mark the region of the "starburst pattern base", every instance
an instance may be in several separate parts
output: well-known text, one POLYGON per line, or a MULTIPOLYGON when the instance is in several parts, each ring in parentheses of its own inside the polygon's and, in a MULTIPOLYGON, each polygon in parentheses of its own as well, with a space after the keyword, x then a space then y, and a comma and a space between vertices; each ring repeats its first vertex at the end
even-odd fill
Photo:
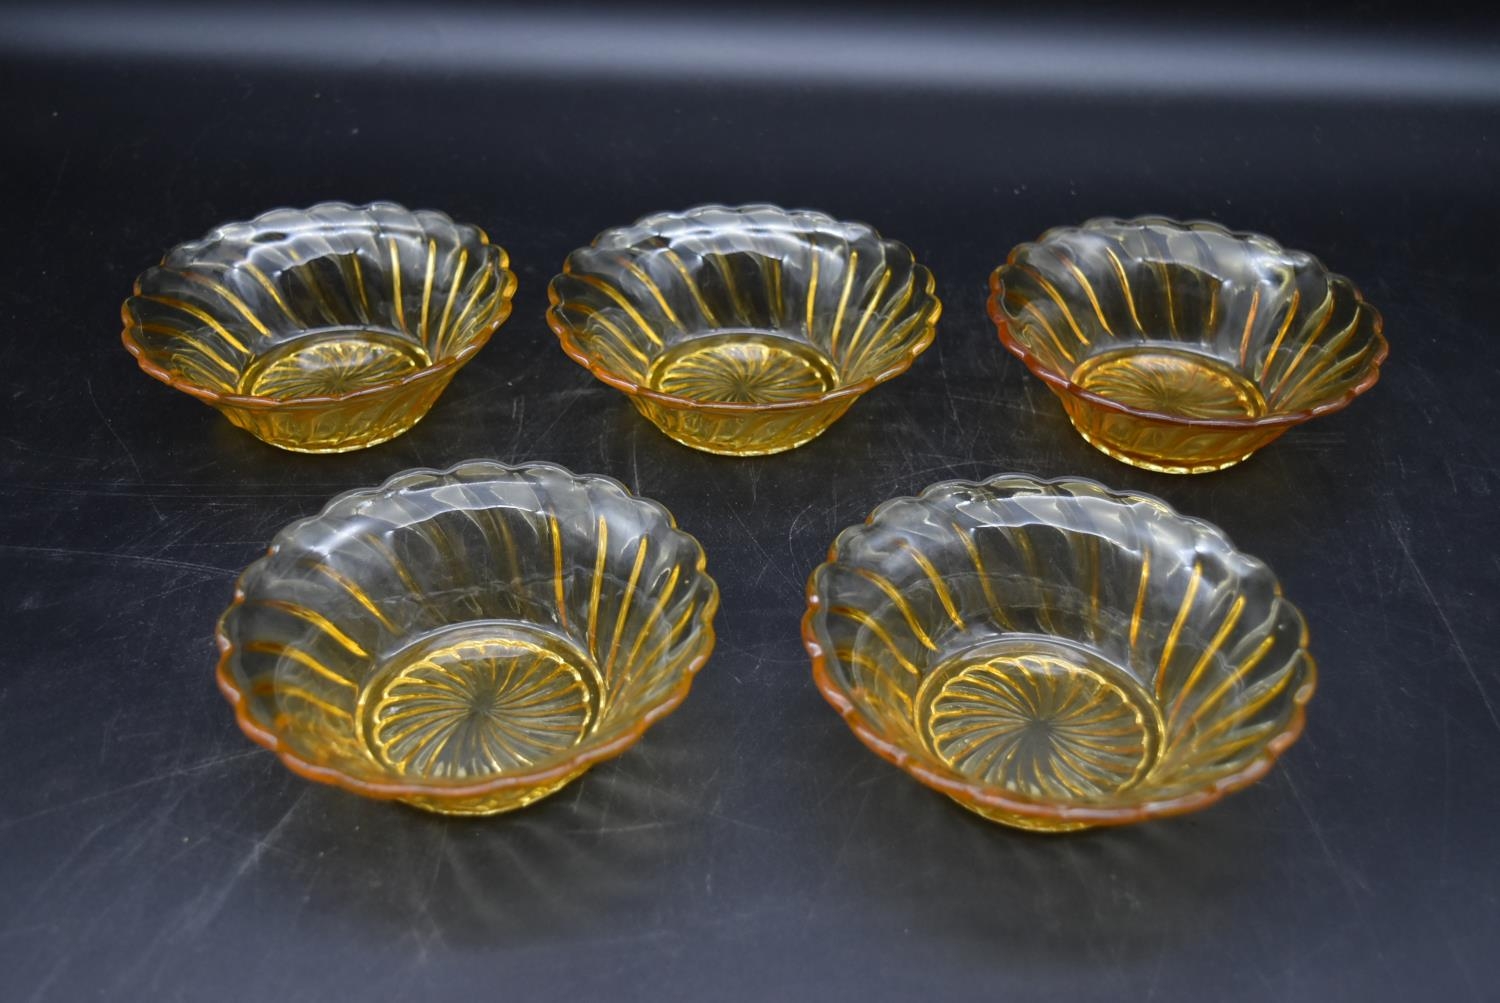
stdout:
POLYGON ((1265 413, 1265 401, 1255 384, 1223 362, 1200 354, 1168 347, 1147 345, 1110 351, 1085 360, 1073 374, 1073 381, 1081 388, 1130 407, 1187 418, 1222 419, 1258 418, 1265 413))
POLYGON ((837 374, 831 362, 814 348, 773 334, 753 331, 731 331, 696 339, 677 345, 653 364, 648 383, 654 389, 706 402, 767 404, 798 400, 826 392, 837 385, 837 374))
POLYGON ((818 436, 847 409, 851 400, 839 398, 808 406, 777 410, 774 406, 815 398, 839 386, 838 372, 830 360, 814 347, 771 333, 748 330, 724 332, 694 339, 673 347, 654 364, 647 379, 652 389, 709 406, 724 404, 746 406, 743 411, 711 410, 667 406, 648 398, 635 398, 638 409, 675 440, 694 448, 729 455, 761 455, 789 450, 818 436))
MULTIPOLYGON (((1035 636, 1011 637, 964 653, 935 668, 925 681, 916 703, 917 729, 933 753, 957 772, 976 781, 1026 797, 1055 802, 1083 801, 1126 791, 1149 771, 1160 749, 1162 724, 1149 696, 1128 673, 1087 649, 1035 636)), ((1080 826, 1008 815, 996 820, 1054 832, 1080 826)))
MULTIPOLYGON (((1150 343, 1108 351, 1084 360, 1073 373, 1073 382, 1082 389, 1137 412, 1149 412, 1187 421, 1252 421, 1266 414, 1266 401, 1255 384, 1223 361, 1195 352, 1150 343)), ((1139 467, 1169 473, 1202 473, 1222 469, 1243 460, 1279 432, 1255 427, 1220 429, 1093 407, 1074 397, 1063 397, 1063 402, 1076 429, 1090 444, 1110 456, 1139 467)))
MULTIPOLYGON (((495 621, 464 624, 436 633, 402 650, 365 685, 358 700, 358 736, 370 756, 383 768, 400 777, 414 780, 475 781, 544 764, 562 757, 588 736, 600 718, 602 686, 600 674, 590 659, 563 638, 523 623, 495 621)), ((499 793, 505 807, 519 807, 564 784, 571 776, 548 788, 499 793)), ((490 795, 477 805, 444 803, 436 810, 465 813, 487 813, 497 810, 496 795, 490 795)))
POLYGON ((242 378, 240 393, 289 401, 301 398, 339 395, 383 384, 429 365, 430 361, 420 347, 401 337, 374 331, 345 329, 310 336, 283 344, 259 360, 242 378))

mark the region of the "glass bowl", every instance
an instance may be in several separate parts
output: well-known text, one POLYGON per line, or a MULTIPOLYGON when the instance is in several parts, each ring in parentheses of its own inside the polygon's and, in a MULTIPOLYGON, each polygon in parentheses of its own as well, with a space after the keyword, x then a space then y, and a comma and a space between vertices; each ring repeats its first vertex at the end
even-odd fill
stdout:
POLYGON ((1195 811, 1258 779, 1301 732, 1316 676, 1304 622, 1266 565, 1235 550, 1221 531, 1149 496, 1113 492, 1091 481, 1004 474, 980 483, 951 481, 879 506, 865 525, 844 530, 810 580, 803 632, 818 687, 867 747, 991 821, 1048 833, 1195 811))
POLYGON ((718 593, 699 546, 657 502, 635 497, 609 477, 579 476, 551 464, 468 461, 443 472, 421 469, 399 473, 380 487, 341 494, 318 515, 281 530, 267 554, 246 570, 218 627, 218 680, 244 732, 302 776, 375 798, 394 799, 444 814, 491 814, 524 806, 557 790, 598 761, 617 755, 681 702, 713 646, 718 593))
POLYGON ((1199 473, 1222 469, 1242 461, 1295 425, 1342 408, 1374 384, 1387 353, 1380 315, 1345 277, 1332 274, 1315 258, 1256 234, 1231 232, 1216 224, 1145 217, 1133 220, 1101 219, 1048 231, 1035 242, 1019 245, 992 277, 989 309, 1003 343, 1055 392, 1081 436, 1108 455, 1141 468, 1170 473, 1199 473))
POLYGON ((783 452, 816 438, 869 389, 904 372, 931 342, 940 310, 932 276, 901 243, 885 239, 865 224, 838 221, 821 213, 758 205, 710 206, 648 216, 630 226, 603 231, 590 246, 574 251, 550 286, 548 320, 567 354, 602 381, 626 393, 637 409, 667 435, 686 445, 713 453, 744 456, 783 452))
POLYGON ((303 209, 276 209, 247 222, 224 224, 202 239, 177 246, 138 279, 122 310, 124 344, 146 373, 219 409, 231 422, 275 446, 299 452, 330 453, 372 446, 406 431, 425 415, 458 370, 483 346, 509 314, 516 281, 503 248, 490 244, 484 231, 430 210, 412 212, 391 202, 357 206, 330 202, 303 209))

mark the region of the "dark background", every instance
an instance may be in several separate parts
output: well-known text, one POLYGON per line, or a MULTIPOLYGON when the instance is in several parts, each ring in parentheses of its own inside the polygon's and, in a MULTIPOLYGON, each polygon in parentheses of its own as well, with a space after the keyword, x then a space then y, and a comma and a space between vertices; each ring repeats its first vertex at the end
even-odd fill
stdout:
POLYGON ((943 4, 709 15, 686 5, 647 9, 305 5, 7 8, 0 12, 0 616, 0 998, 20 1000, 794 999, 1255 1000, 1494 999, 1500 979, 1500 687, 1496 298, 1500 295, 1500 48, 1492 22, 1379 3, 1299 13, 1300 4, 1113 8, 1003 6, 984 16, 943 4), (1161 495, 1271 563, 1309 620, 1323 678, 1304 737, 1265 781, 1196 816, 1068 837, 1031 837, 975 818, 866 752, 815 693, 798 631, 804 580, 835 534, 889 496, 1006 470, 1080 475, 1161 495), (612 476, 665 503, 705 545, 723 593, 718 647, 687 702, 635 747, 536 807, 484 821, 447 820, 303 782, 241 736, 212 681, 212 628, 237 575, 281 525, 400 470, 479 457, 546 460, 612 476), (1384 313, 1393 352, 1380 385, 1346 411, 1295 430, 1247 463, 1220 474, 1178 479, 1117 465, 1081 442, 1048 392, 1001 349, 983 311, 987 275, 1013 245, 1054 224, 1145 212, 1208 218, 1268 233, 1347 272, 1384 313), (935 344, 908 374, 870 394, 823 437, 787 455, 734 461, 675 446, 560 352, 543 322, 546 282, 569 249, 651 210, 757 200, 820 208, 905 240, 936 273, 945 309, 935 344), (514 316, 413 432, 367 452, 315 458, 273 450, 139 372, 117 342, 119 301, 165 248, 233 218, 329 198, 395 200, 481 224, 511 252, 521 282, 514 316))

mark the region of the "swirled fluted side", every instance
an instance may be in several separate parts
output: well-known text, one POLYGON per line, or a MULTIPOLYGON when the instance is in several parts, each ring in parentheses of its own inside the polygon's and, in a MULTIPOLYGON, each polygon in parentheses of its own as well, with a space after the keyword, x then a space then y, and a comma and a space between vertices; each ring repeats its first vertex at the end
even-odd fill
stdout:
POLYGON ((219 631, 227 652, 219 670, 249 731, 308 774, 378 796, 398 796, 447 811, 497 811, 545 793, 599 758, 616 753, 685 695, 688 681, 710 652, 717 590, 705 572, 702 548, 657 504, 631 496, 616 482, 538 463, 513 468, 479 460, 442 472, 419 470, 398 475, 380 488, 341 496, 319 515, 279 533, 269 555, 247 570, 219 631), (487 790, 448 795, 453 786, 487 790))
POLYGON ((387 202, 361 206, 325 202, 307 209, 277 209, 248 221, 224 225, 202 239, 179 245, 140 277, 122 309, 125 343, 148 373, 223 410, 230 420, 278 446, 306 451, 332 451, 374 444, 405 430, 425 413, 459 367, 479 349, 508 315, 515 284, 505 252, 476 227, 455 223, 439 211, 411 211, 387 202))
POLYGON ((755 205, 739 207, 712 206, 649 216, 632 225, 604 231, 591 245, 573 252, 550 287, 549 321, 568 354, 604 381, 631 394, 639 410, 675 439, 710 451, 743 454, 773 452, 806 442, 840 416, 857 395, 905 370, 931 340, 940 309, 930 271, 915 262, 911 250, 862 224, 838 221, 821 213, 755 205))
POLYGON ((1103 451, 1134 464, 1171 472, 1199 472, 1236 463, 1298 422, 1343 406, 1374 383, 1387 350, 1380 316, 1347 278, 1329 272, 1316 258, 1256 234, 1232 232, 1212 222, 1179 223, 1156 216, 1133 220, 1097 219, 1077 227, 1060 227, 1016 248, 993 276, 991 310, 1005 344, 1058 393, 1079 431, 1103 451))
POLYGON ((1088 480, 1040 481, 1020 475, 1003 475, 982 483, 950 482, 881 506, 867 525, 847 530, 811 580, 805 632, 823 691, 871 746, 972 807, 1012 822, 1050 828, 1123 821, 1184 809, 1256 777, 1299 730, 1315 676, 1302 618, 1264 564, 1233 549, 1221 532, 1146 496, 1113 493, 1088 480))

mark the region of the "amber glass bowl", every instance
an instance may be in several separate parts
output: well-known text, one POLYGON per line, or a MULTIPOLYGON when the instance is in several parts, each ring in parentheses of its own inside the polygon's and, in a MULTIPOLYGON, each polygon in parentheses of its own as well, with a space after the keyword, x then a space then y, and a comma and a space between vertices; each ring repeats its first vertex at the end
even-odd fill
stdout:
POLYGON ((1047 832, 1120 824, 1196 810, 1259 778, 1300 733, 1316 676, 1304 622, 1264 563, 1235 551, 1222 532, 1149 496, 1113 492, 1085 479, 1046 481, 1009 473, 979 483, 950 481, 878 506, 866 524, 843 531, 810 581, 803 631, 818 688, 871 750, 994 822, 1047 832))
POLYGON ((718 593, 699 546, 658 503, 632 496, 618 482, 536 462, 514 467, 473 460, 445 471, 415 470, 399 473, 380 487, 339 495, 318 515, 283 529, 265 556, 247 568, 218 627, 218 681, 245 732, 306 778, 448 814, 491 814, 524 806, 555 791, 600 760, 619 754, 685 698, 693 676, 710 655, 718 593))
POLYGON ((631 226, 605 230, 590 246, 574 251, 549 287, 549 322, 567 354, 602 381, 625 392, 639 411, 674 440, 708 452, 744 456, 781 452, 816 438, 869 388, 903 373, 931 342, 940 310, 931 272, 915 262, 910 249, 863 224, 838 221, 821 213, 760 206, 710 206, 646 217, 631 226))
POLYGON ((1233 466, 1298 423, 1341 409, 1374 384, 1387 351, 1380 315, 1345 277, 1329 273, 1317 259, 1256 234, 1231 232, 1214 223, 1147 217, 1133 220, 1101 219, 1048 231, 1035 242, 1019 245, 992 277, 989 308, 1003 343, 1055 392, 1081 436, 1106 454, 1136 466, 1169 473, 1200 473, 1233 466))
POLYGON ((307 209, 277 209, 249 221, 223 225, 202 239, 177 246, 136 281, 133 294, 122 306, 124 344, 146 373, 219 409, 231 422, 281 449, 315 453, 340 452, 378 444, 406 431, 425 415, 459 368, 481 348, 509 314, 516 281, 504 249, 491 244, 483 231, 433 211, 410 211, 388 202, 362 206, 326 202, 307 209))

